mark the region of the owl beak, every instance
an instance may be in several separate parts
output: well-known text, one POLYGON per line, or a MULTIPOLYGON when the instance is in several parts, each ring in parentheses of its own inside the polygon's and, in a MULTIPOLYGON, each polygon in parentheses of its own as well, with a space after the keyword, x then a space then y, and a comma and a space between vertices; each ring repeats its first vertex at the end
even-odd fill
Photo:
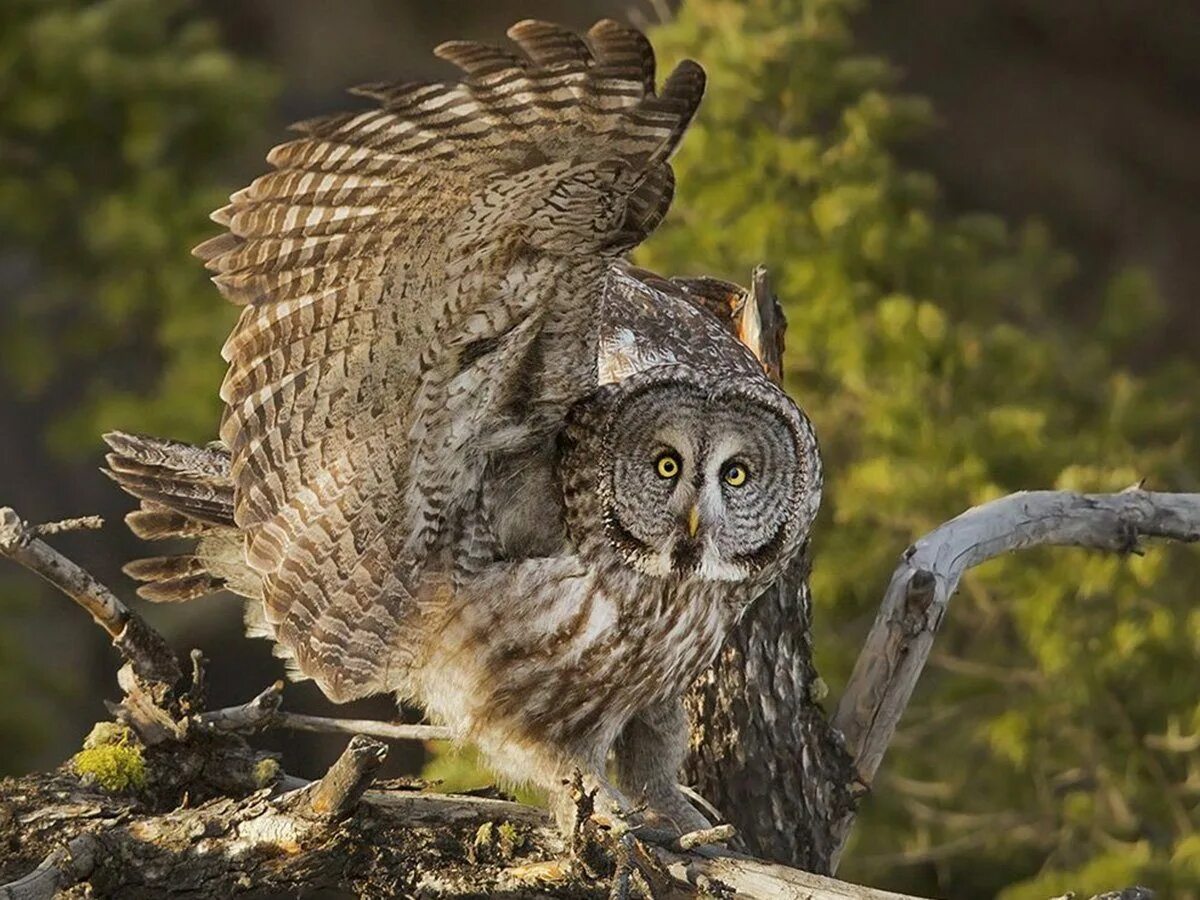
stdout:
POLYGON ((689 511, 687 525, 689 537, 694 538, 699 530, 700 520, 700 515, 698 505, 693 504, 689 511))

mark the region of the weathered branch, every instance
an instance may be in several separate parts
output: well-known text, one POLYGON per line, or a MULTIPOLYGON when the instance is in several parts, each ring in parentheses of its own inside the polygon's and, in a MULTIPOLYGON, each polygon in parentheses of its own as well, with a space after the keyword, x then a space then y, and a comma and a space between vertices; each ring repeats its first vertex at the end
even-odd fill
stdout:
POLYGON ((390 741, 413 740, 451 740, 453 736, 449 728, 431 725, 393 723, 367 719, 346 719, 294 713, 281 710, 283 682, 278 680, 247 703, 202 713, 198 717, 199 721, 208 726, 225 732, 249 732, 273 728, 312 732, 368 736, 390 741))
POLYGON ((274 716, 270 724, 274 726, 292 730, 326 733, 359 734, 391 741, 408 740, 453 740, 453 734, 450 728, 435 725, 394 723, 364 719, 346 719, 316 716, 282 711, 274 716))
POLYGON ((158 684, 168 689, 177 683, 181 675, 176 658, 162 637, 136 613, 128 609, 113 593, 84 570, 37 537, 39 533, 54 533, 83 522, 94 528, 95 517, 38 527, 27 525, 13 509, 0 506, 0 554, 9 558, 48 581, 86 610, 111 637, 114 644, 133 668, 136 675, 150 684, 158 684))
MULTIPOLYGON (((1062 491, 1019 492, 973 508, 933 530, 907 549, 891 580, 878 613, 831 723, 843 734, 863 786, 870 786, 916 685, 957 584, 966 570, 1003 553, 1035 546, 1075 546, 1126 553, 1137 552, 1141 535, 1189 542, 1200 540, 1200 494, 1155 493, 1134 488, 1115 494, 1084 494, 1062 491)), ((840 855, 854 818, 852 811, 837 826, 839 847, 834 860, 840 855)))
MULTIPOLYGON (((501 800, 367 789, 387 749, 366 737, 355 737, 323 779, 310 783, 282 774, 275 763, 248 747, 238 733, 276 726, 326 731, 365 731, 389 739, 447 737, 446 729, 306 716, 279 711, 282 685, 275 683, 244 705, 202 713, 203 659, 193 653, 193 689, 177 699, 178 663, 164 640, 91 576, 44 544, 10 509, 0 512, 0 551, 50 581, 92 614, 129 661, 117 678, 126 695, 116 711, 144 741, 147 796, 101 790, 67 769, 0 783, 0 869, 6 878, 29 873, 0 886, 0 900, 40 900, 84 880, 100 896, 216 895, 253 889, 282 892, 328 888, 386 894, 604 897, 609 891, 604 875, 564 857, 564 841, 543 810, 501 800)), ((1024 494, 967 512, 910 547, 885 599, 884 607, 838 714, 866 782, 874 775, 958 579, 968 567, 999 553, 1039 543, 1068 544, 1131 551, 1140 533, 1193 541, 1200 536, 1200 495, 1160 495, 1134 491, 1119 495, 1024 494)), ((635 876, 679 896, 707 895, 818 900, 917 900, 742 856, 698 841, 727 839, 733 830, 726 826, 656 845, 639 842, 631 853, 627 835, 615 842, 640 871, 626 869, 618 887, 635 876)), ((852 817, 841 821, 843 840, 852 817)))
POLYGON ((305 812, 331 821, 348 813, 360 799, 387 756, 387 746, 368 737, 353 736, 343 752, 322 778, 305 790, 303 805, 305 812))
POLYGON ((678 855, 662 850, 656 852, 676 880, 707 892, 709 896, 722 896, 721 887, 726 888, 739 898, 766 898, 782 900, 921 900, 915 897, 857 885, 785 866, 742 857, 717 850, 702 849, 687 855, 678 855))
POLYGON ((197 717, 202 724, 223 732, 251 732, 268 726, 279 712, 284 684, 282 680, 277 680, 246 703, 201 713, 197 717))
POLYGON ((6 885, 0 885, 0 900, 50 900, 62 891, 88 877, 95 867, 97 856, 101 851, 98 841, 90 834, 84 833, 74 838, 65 845, 54 850, 28 875, 6 885))

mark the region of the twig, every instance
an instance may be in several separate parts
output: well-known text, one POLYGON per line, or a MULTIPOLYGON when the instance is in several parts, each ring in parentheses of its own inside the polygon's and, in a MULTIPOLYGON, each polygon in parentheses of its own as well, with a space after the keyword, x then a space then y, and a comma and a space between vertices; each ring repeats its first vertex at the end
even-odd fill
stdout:
MULTIPOLYGON (((142 680, 171 687, 181 678, 178 662, 163 638, 138 615, 126 607, 113 593, 84 570, 38 538, 39 529, 26 524, 12 508, 0 507, 0 553, 45 579, 85 609, 112 638, 115 645, 142 680)), ((71 523, 91 521, 89 517, 42 527, 48 534, 63 530, 71 523)))
POLYGON ((677 848, 686 851, 704 845, 714 845, 732 840, 737 833, 735 827, 729 824, 721 824, 710 828, 697 830, 683 834, 676 841, 677 848))
POLYGON ((358 735, 352 738, 343 752, 321 779, 305 790, 302 802, 307 812, 326 820, 335 819, 351 811, 362 796, 387 756, 388 749, 385 744, 364 736, 358 735))
POLYGON ((390 741, 409 740, 451 740, 454 736, 449 728, 430 725, 392 723, 363 719, 347 719, 309 715, 282 711, 280 707, 282 699, 283 681, 277 681, 247 703, 203 713, 196 718, 203 724, 221 731, 242 732, 276 728, 324 733, 363 735, 390 741))
POLYGON ((90 834, 82 834, 68 841, 67 845, 51 852, 39 866, 27 875, 15 881, 0 886, 0 900, 50 900, 66 889, 89 877, 95 867, 101 848, 99 841, 90 834))
POLYGON ((270 725, 278 713, 281 702, 284 684, 281 680, 277 680, 248 702, 239 705, 201 713, 197 718, 203 724, 220 731, 233 732, 252 731, 270 725))
POLYGON ((190 652, 189 656, 192 667, 190 682, 187 692, 190 709, 202 709, 206 701, 206 660, 201 650, 193 648, 190 652))
POLYGON ((102 528, 104 523, 103 518, 97 515, 90 515, 29 526, 30 533, 40 537, 79 530, 97 530, 102 528))
POLYGON ((405 740, 453 740, 453 733, 450 728, 435 725, 390 723, 372 720, 331 718, 279 711, 272 719, 271 725, 293 730, 330 733, 359 734, 392 741, 405 740))
MULTIPOLYGON (((971 509, 929 533, 908 548, 889 585, 879 612, 831 723, 842 732, 864 786, 872 782, 927 659, 949 602, 965 570, 1003 553, 1041 545, 1076 546, 1126 553, 1138 551, 1140 535, 1190 542, 1200 540, 1200 494, 1149 493, 1137 487, 1115 494, 1083 494, 1053 491, 1019 492, 971 509)), ((854 819, 851 813, 836 828, 839 847, 834 856, 834 869, 854 819)))

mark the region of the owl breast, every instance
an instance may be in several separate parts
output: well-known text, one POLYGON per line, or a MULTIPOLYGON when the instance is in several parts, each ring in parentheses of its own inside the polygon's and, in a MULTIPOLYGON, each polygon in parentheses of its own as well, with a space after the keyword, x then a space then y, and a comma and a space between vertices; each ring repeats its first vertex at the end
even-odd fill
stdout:
POLYGON ((535 574, 536 565, 526 564, 522 574, 507 585, 505 603, 493 595, 481 603, 476 592, 490 590, 486 581, 462 586, 437 631, 442 635, 422 674, 423 702, 437 718, 461 724, 465 736, 488 744, 488 734, 528 744, 552 744, 571 752, 609 745, 634 712, 683 692, 715 656, 741 604, 735 587, 698 580, 649 579, 623 567, 535 574))

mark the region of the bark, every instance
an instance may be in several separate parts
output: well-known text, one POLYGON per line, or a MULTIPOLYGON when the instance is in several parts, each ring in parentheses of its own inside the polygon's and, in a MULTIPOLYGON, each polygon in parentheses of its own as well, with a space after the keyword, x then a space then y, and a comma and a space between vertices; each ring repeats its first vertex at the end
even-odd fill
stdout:
MULTIPOLYGON (((609 830, 584 814, 568 848, 543 811, 498 799, 429 795, 406 785, 367 790, 385 750, 371 738, 355 737, 329 772, 312 785, 284 775, 270 756, 252 748, 239 732, 286 724, 279 684, 231 710, 203 711, 203 654, 192 652, 192 683, 184 691, 177 661, 163 640, 91 577, 45 545, 12 510, 0 509, 0 552, 49 579, 96 617, 127 661, 117 675, 125 698, 110 708, 131 733, 117 744, 138 757, 137 776, 103 790, 72 767, 0 782, 0 900, 39 900, 53 896, 144 897, 298 894, 327 889, 361 896, 560 897, 646 896, 905 900, 901 897, 701 844, 730 837, 727 828, 651 843, 649 835, 609 830)), ((958 579, 967 568, 1001 552, 1039 544, 1067 544, 1130 552, 1142 534, 1187 541, 1200 540, 1200 496, 1133 490, 1111 496, 1045 492, 1014 495, 968 511, 912 545, 897 570, 834 722, 850 737, 846 747, 821 715, 811 661, 806 564, 799 564, 745 616, 722 656, 689 698, 698 727, 692 762, 698 781, 745 827, 746 842, 769 854, 795 854, 813 868, 830 868, 854 817, 849 785, 870 782, 915 683, 958 579)), ((1153 896, 1142 887, 1110 895, 1132 900, 1153 896)), ((579 812, 587 813, 590 796, 578 792, 579 812)))
MULTIPOLYGON (((825 689, 813 666, 811 639, 811 598, 808 585, 809 558, 807 548, 780 580, 747 610, 712 667, 700 677, 685 699, 692 728, 684 779, 736 826, 746 847, 755 854, 814 872, 831 873, 839 843, 836 827, 849 819, 854 803, 852 792, 856 781, 852 760, 819 704, 825 689)), ((735 311, 739 335, 754 351, 773 380, 781 383, 786 320, 763 267, 754 271, 752 287, 735 311)))
POLYGON ((838 843, 834 828, 853 810, 852 786, 856 781, 851 758, 818 703, 823 687, 812 664, 810 597, 807 582, 807 554, 784 578, 748 610, 712 668, 699 680, 685 700, 694 728, 684 777, 736 827, 750 853, 810 871, 829 873, 838 843))

